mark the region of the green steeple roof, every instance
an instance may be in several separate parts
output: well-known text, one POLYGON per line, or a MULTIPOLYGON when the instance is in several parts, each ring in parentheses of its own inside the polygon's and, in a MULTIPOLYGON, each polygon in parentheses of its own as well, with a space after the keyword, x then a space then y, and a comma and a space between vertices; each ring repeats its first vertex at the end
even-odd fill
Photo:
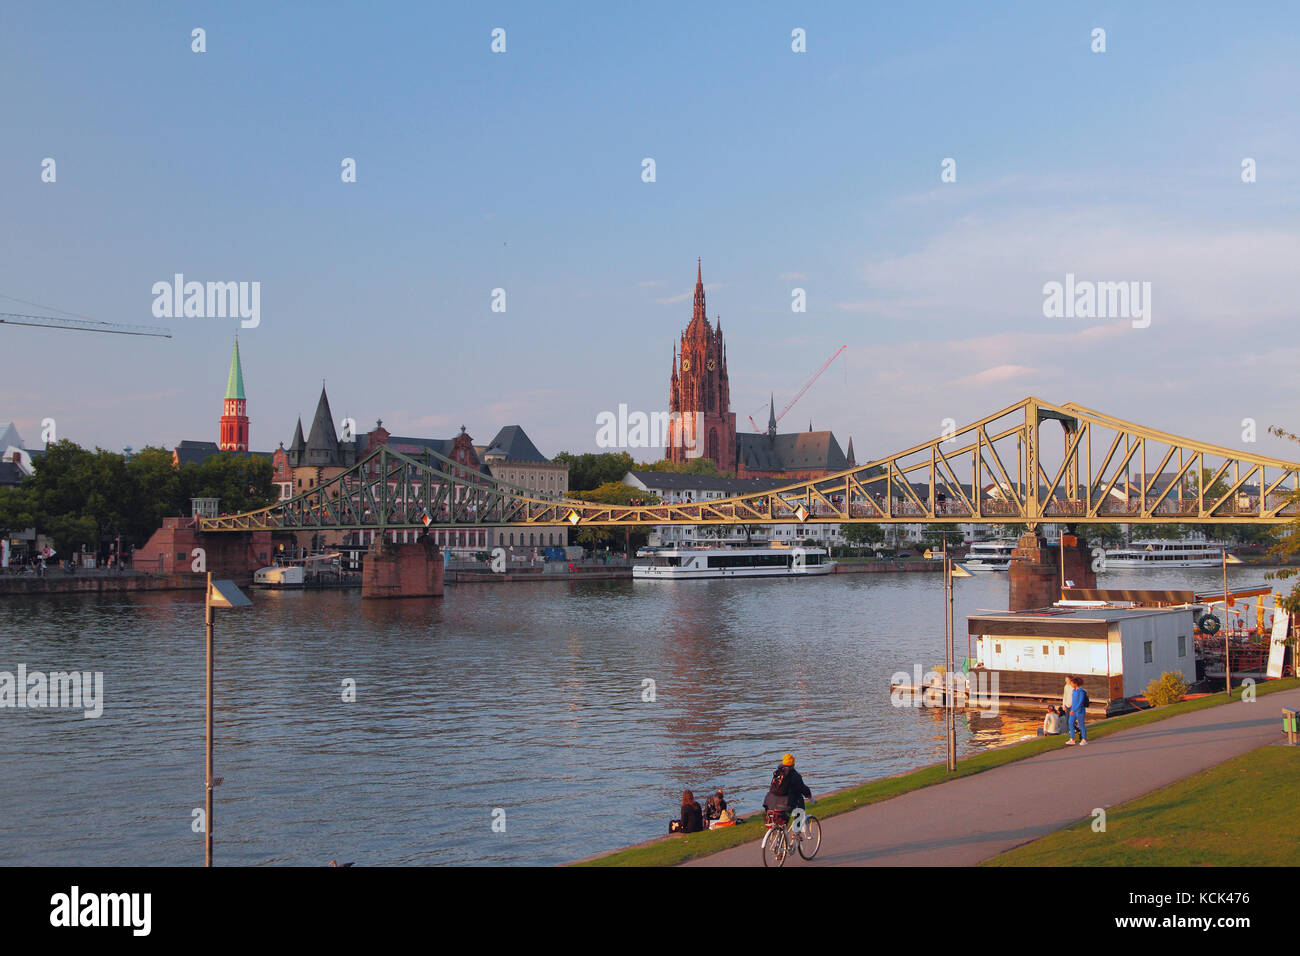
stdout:
POLYGON ((225 398, 245 400, 245 396, 238 342, 236 338, 232 356, 225 398))

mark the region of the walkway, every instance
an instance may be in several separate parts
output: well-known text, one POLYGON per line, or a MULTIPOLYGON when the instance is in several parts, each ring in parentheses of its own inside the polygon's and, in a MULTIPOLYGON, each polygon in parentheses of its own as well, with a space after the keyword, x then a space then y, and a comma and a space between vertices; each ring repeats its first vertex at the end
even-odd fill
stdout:
MULTIPOLYGON (((1136 798, 1253 749, 1282 740, 1280 708, 1300 708, 1300 689, 1263 695, 1253 703, 1241 702, 1210 708, 1115 733, 1082 747, 1066 747, 967 777, 918 790, 823 820, 822 850, 811 864, 794 857, 785 866, 869 865, 882 866, 973 865, 1016 846, 1058 830, 1091 815, 1094 807, 1108 808, 1136 798)), ((753 842, 688 862, 686 866, 762 866, 758 842, 753 842)), ((804 768, 817 794, 815 767, 804 768)))

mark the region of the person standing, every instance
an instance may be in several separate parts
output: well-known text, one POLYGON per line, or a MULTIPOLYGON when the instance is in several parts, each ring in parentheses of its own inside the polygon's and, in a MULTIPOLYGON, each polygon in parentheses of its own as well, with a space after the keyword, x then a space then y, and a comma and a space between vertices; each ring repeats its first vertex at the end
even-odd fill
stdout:
POLYGON ((1073 689, 1069 714, 1069 724, 1068 728, 1069 738, 1066 742, 1067 746, 1075 744, 1074 734, 1077 726, 1079 737, 1078 746, 1086 745, 1086 709, 1090 700, 1087 691, 1083 688, 1081 679, 1077 677, 1070 677, 1070 683, 1073 689))

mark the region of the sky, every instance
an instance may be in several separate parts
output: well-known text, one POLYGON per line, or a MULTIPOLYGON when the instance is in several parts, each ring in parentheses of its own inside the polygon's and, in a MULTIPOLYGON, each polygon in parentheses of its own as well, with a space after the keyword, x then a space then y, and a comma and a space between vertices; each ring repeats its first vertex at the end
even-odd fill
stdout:
POLYGON ((697 258, 702 259, 710 320, 722 316, 737 426, 764 420, 769 394, 780 409, 841 344, 848 347, 783 420, 782 429, 828 428, 864 462, 936 437, 947 418, 963 425, 1032 394, 1054 403, 1071 401, 1178 435, 1295 460, 1300 450, 1265 433, 1270 424, 1300 432, 1296 333, 1300 283, 1299 7, 1288 3, 724 4, 9 3, 0 22, 0 311, 47 313, 26 301, 103 321, 168 327, 170 340, 0 325, 0 423, 13 419, 31 448, 51 418, 58 437, 112 449, 216 439, 232 343, 239 332, 253 449, 270 451, 312 414, 324 380, 335 416, 419 437, 451 437, 463 423, 478 442, 519 423, 544 453, 597 451, 597 415, 619 409, 665 411, 673 346, 690 318, 697 258), (179 272, 188 280, 260 282, 260 324, 243 330, 237 317, 155 317, 153 285, 179 272), (1081 281, 1150 283, 1150 319, 1044 316, 1044 285, 1081 281), (1258 441, 1243 444, 1244 419, 1257 422, 1258 441), (356 182, 342 181, 344 159, 356 160, 356 182), (494 289, 505 289, 505 312, 492 311, 494 289), (493 30, 505 30, 505 52, 493 52, 493 30), (46 158, 55 160, 55 182, 41 180, 46 158))

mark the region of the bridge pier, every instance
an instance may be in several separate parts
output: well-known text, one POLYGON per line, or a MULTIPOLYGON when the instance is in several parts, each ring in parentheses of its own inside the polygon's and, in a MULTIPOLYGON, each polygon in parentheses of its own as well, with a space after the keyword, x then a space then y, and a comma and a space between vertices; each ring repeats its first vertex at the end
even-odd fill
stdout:
POLYGON ((1062 574, 1062 547, 1048 545, 1035 531, 1021 535, 1013 552, 1009 570, 1009 611, 1020 611, 1048 607, 1061 598, 1062 578, 1073 582, 1074 588, 1096 588, 1096 574, 1092 569, 1090 552, 1083 540, 1072 534, 1062 534, 1064 550, 1064 574, 1062 574))
POLYGON ((442 554, 432 539, 426 535, 414 543, 377 542, 375 549, 364 555, 362 570, 362 599, 422 597, 442 597, 444 593, 444 564, 442 554))

